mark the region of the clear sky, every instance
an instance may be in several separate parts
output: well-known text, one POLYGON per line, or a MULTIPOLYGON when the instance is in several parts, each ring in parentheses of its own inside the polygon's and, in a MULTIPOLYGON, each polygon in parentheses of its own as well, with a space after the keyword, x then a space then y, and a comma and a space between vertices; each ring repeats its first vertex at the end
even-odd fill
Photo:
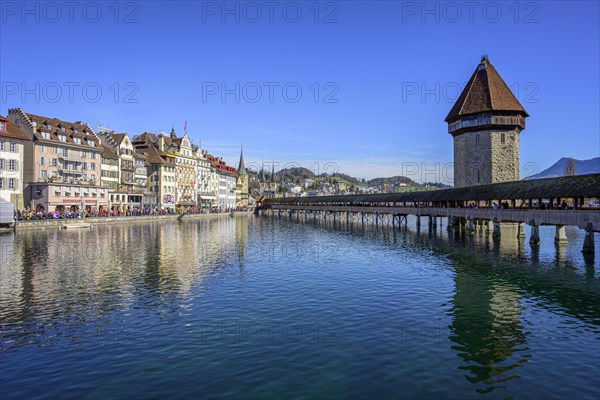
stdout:
POLYGON ((183 133, 185 120, 192 140, 236 166, 242 141, 247 164, 276 161, 278 169, 292 163, 320 172, 343 172, 363 178, 404 174, 418 180, 448 181, 454 148, 444 118, 484 53, 491 61, 531 115, 521 138, 522 177, 544 169, 564 155, 584 159, 600 156, 600 50, 599 1, 492 1, 456 2, 346 1, 326 2, 304 1, 213 2, 171 1, 23 2, 2 1, 0 37, 0 113, 6 116, 8 108, 21 107, 29 112, 72 121, 79 120, 135 135, 146 131, 183 133))

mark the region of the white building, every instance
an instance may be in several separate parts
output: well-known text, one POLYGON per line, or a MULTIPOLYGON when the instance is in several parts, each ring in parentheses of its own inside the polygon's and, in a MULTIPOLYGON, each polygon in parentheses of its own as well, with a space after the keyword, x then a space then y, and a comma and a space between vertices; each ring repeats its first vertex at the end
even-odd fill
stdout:
POLYGON ((13 208, 24 209, 23 190, 24 167, 23 163, 24 155, 24 143, 30 141, 28 136, 6 118, 0 116, 0 197, 2 202, 6 201, 13 204, 13 208))
POLYGON ((213 181, 213 177, 216 177, 216 168, 214 172, 211 163, 207 157, 207 152, 198 147, 195 152, 196 166, 197 167, 196 180, 197 204, 203 208, 211 209, 213 205, 217 206, 217 198, 215 189, 216 185, 213 181))

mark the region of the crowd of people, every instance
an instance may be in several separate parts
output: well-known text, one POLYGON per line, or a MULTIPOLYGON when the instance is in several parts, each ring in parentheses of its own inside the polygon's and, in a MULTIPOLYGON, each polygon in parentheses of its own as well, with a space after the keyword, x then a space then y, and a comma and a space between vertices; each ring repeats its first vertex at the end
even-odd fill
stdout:
POLYGON ((216 208, 211 209, 204 207, 195 207, 179 208, 175 209, 171 208, 145 208, 141 209, 137 208, 117 209, 103 209, 97 210, 93 209, 81 210, 77 208, 61 209, 56 209, 50 212, 27 210, 16 210, 16 216, 17 221, 51 220, 55 219, 92 218, 124 217, 139 216, 154 216, 169 215, 192 214, 207 214, 223 212, 229 212, 234 210, 223 210, 216 208))

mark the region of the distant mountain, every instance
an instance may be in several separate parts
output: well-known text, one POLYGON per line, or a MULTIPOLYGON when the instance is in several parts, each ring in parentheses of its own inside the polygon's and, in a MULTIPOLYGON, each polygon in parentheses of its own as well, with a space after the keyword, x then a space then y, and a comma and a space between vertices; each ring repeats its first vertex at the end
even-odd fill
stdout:
POLYGON ((276 177, 281 178, 286 178, 307 179, 314 179, 315 175, 312 171, 306 168, 302 167, 295 167, 293 168, 286 168, 279 171, 275 173, 276 177))
POLYGON ((335 178, 340 178, 345 180, 351 183, 352 184, 359 184, 362 182, 357 178, 353 177, 343 173, 335 172, 337 173, 333 173, 331 176, 335 178))
MULTIPOLYGON (((563 157, 550 167, 540 173, 524 178, 525 180, 556 177, 560 177, 564 175, 564 171, 567 161, 570 158, 563 157)), ((600 157, 587 160, 578 160, 574 159, 576 166, 576 175, 582 175, 596 173, 600 173, 600 157)))
POLYGON ((392 176, 394 177, 380 178, 375 178, 367 181, 367 185, 377 187, 383 185, 391 185, 403 183, 407 185, 417 185, 412 179, 402 176, 392 176))

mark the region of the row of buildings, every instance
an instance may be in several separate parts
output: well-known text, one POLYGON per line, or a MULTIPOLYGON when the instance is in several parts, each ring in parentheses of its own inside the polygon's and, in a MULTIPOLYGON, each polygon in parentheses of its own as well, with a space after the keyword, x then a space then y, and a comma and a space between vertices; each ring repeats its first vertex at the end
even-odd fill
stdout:
POLYGON ((15 208, 46 212, 57 210, 120 211, 149 208, 170 209, 200 208, 224 211, 249 206, 248 179, 242 152, 237 169, 226 164, 223 159, 212 155, 192 142, 186 133, 179 138, 173 129, 169 135, 145 132, 136 137, 100 129, 96 131, 89 125, 80 121, 70 122, 28 113, 21 108, 9 109, 7 118, 0 116, 0 199, 13 204, 15 208))

